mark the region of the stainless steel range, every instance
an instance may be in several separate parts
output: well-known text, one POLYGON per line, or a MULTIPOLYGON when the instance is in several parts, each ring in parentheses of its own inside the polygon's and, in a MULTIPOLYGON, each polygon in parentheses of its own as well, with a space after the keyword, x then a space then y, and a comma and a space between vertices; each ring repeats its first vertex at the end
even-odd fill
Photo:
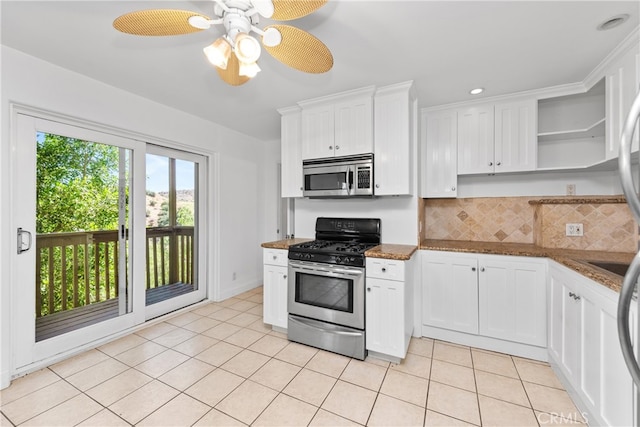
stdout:
POLYGON ((316 240, 295 245, 289 247, 288 302, 288 338, 294 341, 317 347, 362 360, 366 357, 365 340, 365 259, 364 252, 380 243, 380 219, 344 218, 329 218, 321 217, 316 220, 316 240))

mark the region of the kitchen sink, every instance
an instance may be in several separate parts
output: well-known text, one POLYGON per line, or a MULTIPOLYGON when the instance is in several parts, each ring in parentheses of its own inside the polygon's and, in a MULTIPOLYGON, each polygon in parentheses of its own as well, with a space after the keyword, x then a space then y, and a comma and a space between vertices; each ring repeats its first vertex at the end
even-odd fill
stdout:
POLYGON ((603 269, 618 275, 623 276, 625 275, 629 267, 629 263, 607 262, 588 261, 588 263, 592 265, 603 269))

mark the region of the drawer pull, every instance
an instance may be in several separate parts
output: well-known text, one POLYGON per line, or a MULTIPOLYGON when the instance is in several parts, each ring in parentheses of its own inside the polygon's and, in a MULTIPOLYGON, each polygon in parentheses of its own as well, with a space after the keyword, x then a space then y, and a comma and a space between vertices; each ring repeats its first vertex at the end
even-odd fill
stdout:
POLYGON ((273 255, 273 260, 276 260, 277 258, 277 256, 275 255, 273 255))
POLYGON ((384 273, 386 272, 386 268, 384 267, 383 266, 381 270, 383 274, 384 273))
POLYGON ((474 273, 476 271, 476 267, 472 267, 471 269, 474 273))
POLYGON ((483 268, 482 266, 480 269, 481 272, 484 272, 485 270, 484 266, 483 268))

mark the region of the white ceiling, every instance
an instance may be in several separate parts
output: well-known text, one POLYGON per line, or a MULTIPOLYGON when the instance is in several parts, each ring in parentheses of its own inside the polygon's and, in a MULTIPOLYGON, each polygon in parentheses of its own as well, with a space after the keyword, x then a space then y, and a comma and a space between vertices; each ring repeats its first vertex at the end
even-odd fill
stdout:
MULTIPOLYGON (((293 105, 298 101, 370 85, 380 86, 410 80, 415 80, 420 108, 471 99, 468 91, 475 87, 486 87, 483 97, 582 81, 614 47, 639 24, 640 1, 399 1, 333 0, 311 15, 288 23, 308 31, 323 41, 334 54, 334 68, 327 73, 316 75, 299 72, 280 63, 264 51, 259 62, 263 72, 242 87, 231 87, 222 82, 202 54, 202 49, 221 34, 218 28, 193 34, 167 37, 143 37, 124 34, 113 29, 112 21, 122 14, 141 9, 168 8, 191 10, 213 17, 212 1, 24 1, 0 1, 2 44, 139 95, 264 140, 279 139, 279 108, 293 105), (608 31, 596 31, 596 25, 621 12, 632 16, 624 25, 608 31)), ((261 27, 271 21, 262 19, 261 27)))

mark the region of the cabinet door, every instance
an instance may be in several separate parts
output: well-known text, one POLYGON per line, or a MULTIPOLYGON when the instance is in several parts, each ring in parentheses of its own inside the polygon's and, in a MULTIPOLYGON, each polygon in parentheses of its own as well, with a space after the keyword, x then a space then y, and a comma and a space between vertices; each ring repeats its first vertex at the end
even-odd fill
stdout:
POLYGON ((432 112, 422 114, 422 168, 422 182, 421 197, 428 198, 457 197, 457 114, 455 110, 444 111, 432 112))
POLYGON ((544 264, 536 262, 512 261, 504 261, 493 258, 480 257, 479 262, 479 331, 480 335, 543 347, 547 347, 546 320, 546 293, 545 268, 544 264))
POLYGON ((482 105, 468 108, 457 112, 458 159, 458 175, 488 173, 494 173, 494 112, 493 105, 482 105))
POLYGON ((400 281, 387 280, 367 277, 366 310, 366 349, 400 358, 405 358, 404 339, 405 335, 404 298, 404 283, 400 281))
POLYGON ((537 102, 534 98, 526 101, 495 104, 494 108, 495 120, 495 147, 494 160, 496 173, 505 172, 527 171, 536 170, 537 146, 537 102))
MULTIPOLYGON (((606 159, 617 158, 618 154, 621 132, 634 99, 640 87, 640 53, 633 49, 631 49, 606 72, 606 102, 606 159)), ((638 151, 639 132, 637 129, 633 139, 632 151, 638 151)))
POLYGON ((303 183, 303 175, 301 149, 301 114, 299 108, 287 110, 287 112, 281 111, 281 197, 302 197, 303 183))
POLYGON ((367 96, 351 100, 336 103, 334 107, 335 113, 335 156, 343 156, 368 153, 373 153, 373 102, 371 97, 367 96))
POLYGON ((287 307, 287 267, 265 264, 263 271, 264 275, 263 280, 263 290, 264 294, 263 311, 264 323, 274 326, 286 329, 288 312, 287 307))
POLYGON ((400 92, 396 91, 376 95, 374 111, 374 153, 375 195, 407 195, 411 194, 412 169, 411 152, 412 143, 414 138, 413 119, 414 112, 413 103, 407 87, 400 92))
POLYGON ((301 154, 303 160, 319 158, 334 157, 334 110, 332 105, 304 108, 301 114, 302 122, 302 139, 301 154))
POLYGON ((433 255, 425 253, 422 260, 423 302, 423 324, 443 328, 474 334, 478 334, 478 313, 477 260, 473 257, 466 257, 433 255))

